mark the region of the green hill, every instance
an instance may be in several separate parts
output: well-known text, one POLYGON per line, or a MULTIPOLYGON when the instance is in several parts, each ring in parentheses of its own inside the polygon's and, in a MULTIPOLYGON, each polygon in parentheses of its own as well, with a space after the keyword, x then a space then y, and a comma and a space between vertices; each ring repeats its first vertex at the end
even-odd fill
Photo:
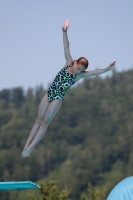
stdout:
MULTIPOLYGON (((10 181, 27 180, 36 181, 48 178, 52 180, 56 180, 60 189, 67 188, 71 188, 71 198, 78 199, 82 192, 85 192, 89 182, 100 188, 107 188, 107 193, 122 179, 133 174, 133 70, 119 73, 114 71, 112 77, 102 79, 98 76, 89 79, 85 79, 83 83, 71 89, 67 94, 59 111, 52 121, 45 136, 35 148, 29 158, 25 159, 21 159, 21 152, 24 146, 30 131, 35 121, 37 114, 38 106, 45 92, 42 86, 33 89, 29 88, 26 94, 22 88, 7 89, 0 91, 0 181, 10 181)), ((13 200, 15 196, 17 200, 21 200, 25 192, 6 192, 4 191, 0 193, 0 199, 5 200, 13 200)))

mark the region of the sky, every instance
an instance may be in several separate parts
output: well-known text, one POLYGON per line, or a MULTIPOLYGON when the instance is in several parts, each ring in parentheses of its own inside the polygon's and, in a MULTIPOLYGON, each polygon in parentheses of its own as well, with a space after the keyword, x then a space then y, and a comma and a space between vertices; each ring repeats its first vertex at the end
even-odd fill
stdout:
MULTIPOLYGON (((70 50, 73 60, 77 59, 82 56, 86 57, 90 62, 88 70, 93 70, 106 67, 114 60, 116 60, 116 64, 115 68, 117 72, 126 71, 133 68, 133 1, 131 0, 81 0, 22 0, 0 0, 0 90, 7 89, 11 89, 15 87, 22 87, 25 91, 29 88, 35 88, 41 85, 46 89, 58 72, 65 64, 62 35, 62 27, 66 19, 69 19, 70 23, 68 31, 68 36, 70 44, 70 50)), ((111 71, 101 75, 103 77, 110 76, 112 72, 111 71)))

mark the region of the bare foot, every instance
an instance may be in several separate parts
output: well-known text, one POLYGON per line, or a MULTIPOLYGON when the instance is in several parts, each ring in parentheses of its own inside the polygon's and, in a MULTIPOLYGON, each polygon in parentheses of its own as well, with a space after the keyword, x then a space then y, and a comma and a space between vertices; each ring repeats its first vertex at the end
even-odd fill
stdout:
POLYGON ((21 157, 24 158, 28 157, 32 151, 33 149, 28 148, 24 150, 23 151, 21 157))
POLYGON ((30 143, 29 143, 25 145, 23 151, 23 152, 29 147, 30 143))

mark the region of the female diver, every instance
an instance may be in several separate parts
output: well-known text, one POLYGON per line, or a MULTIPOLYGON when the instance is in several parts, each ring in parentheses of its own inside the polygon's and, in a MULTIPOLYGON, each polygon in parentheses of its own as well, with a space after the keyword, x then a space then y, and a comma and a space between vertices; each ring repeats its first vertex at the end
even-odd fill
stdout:
POLYGON ((66 60, 66 63, 64 68, 60 70, 58 74, 56 76, 52 84, 47 91, 47 92, 42 99, 38 109, 38 114, 37 118, 26 143, 21 157, 25 158, 28 157, 35 146, 42 138, 46 132, 49 125, 52 119, 58 111, 62 104, 62 102, 66 93, 69 88, 79 80, 84 77, 88 77, 99 74, 104 73, 111 70, 114 66, 116 61, 113 61, 107 68, 99 69, 91 71, 86 71, 86 70, 88 66, 88 61, 85 57, 81 57, 77 60, 73 61, 73 60, 70 54, 68 37, 67 36, 67 30, 69 26, 69 22, 70 21, 66 20, 63 27, 62 26, 63 36, 64 52, 66 60))

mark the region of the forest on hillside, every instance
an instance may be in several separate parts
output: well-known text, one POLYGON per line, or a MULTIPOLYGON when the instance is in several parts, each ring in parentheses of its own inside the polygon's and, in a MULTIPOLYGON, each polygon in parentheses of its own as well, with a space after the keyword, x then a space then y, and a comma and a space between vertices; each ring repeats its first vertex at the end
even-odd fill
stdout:
MULTIPOLYGON (((65 188, 71 189, 70 199, 77 200, 84 191, 86 193, 89 181, 95 187, 100 189, 105 188, 107 191, 107 195, 118 182, 127 177, 133 175, 133 70, 128 71, 119 73, 114 71, 112 76, 103 79, 98 76, 94 78, 85 79, 82 83, 70 89, 66 95, 61 108, 50 124, 46 134, 42 140, 37 145, 28 158, 24 159, 21 158, 21 153, 31 129, 35 121, 39 104, 46 91, 42 86, 37 87, 33 89, 29 88, 26 92, 21 87, 10 89, 3 89, 0 93, 0 181, 25 181, 30 180, 36 182, 40 180, 56 180, 58 186, 61 190, 65 188)), ((0 199, 5 200, 23 199, 28 200, 27 191, 0 191, 0 199)), ((34 194, 36 191, 32 191, 34 194)))

